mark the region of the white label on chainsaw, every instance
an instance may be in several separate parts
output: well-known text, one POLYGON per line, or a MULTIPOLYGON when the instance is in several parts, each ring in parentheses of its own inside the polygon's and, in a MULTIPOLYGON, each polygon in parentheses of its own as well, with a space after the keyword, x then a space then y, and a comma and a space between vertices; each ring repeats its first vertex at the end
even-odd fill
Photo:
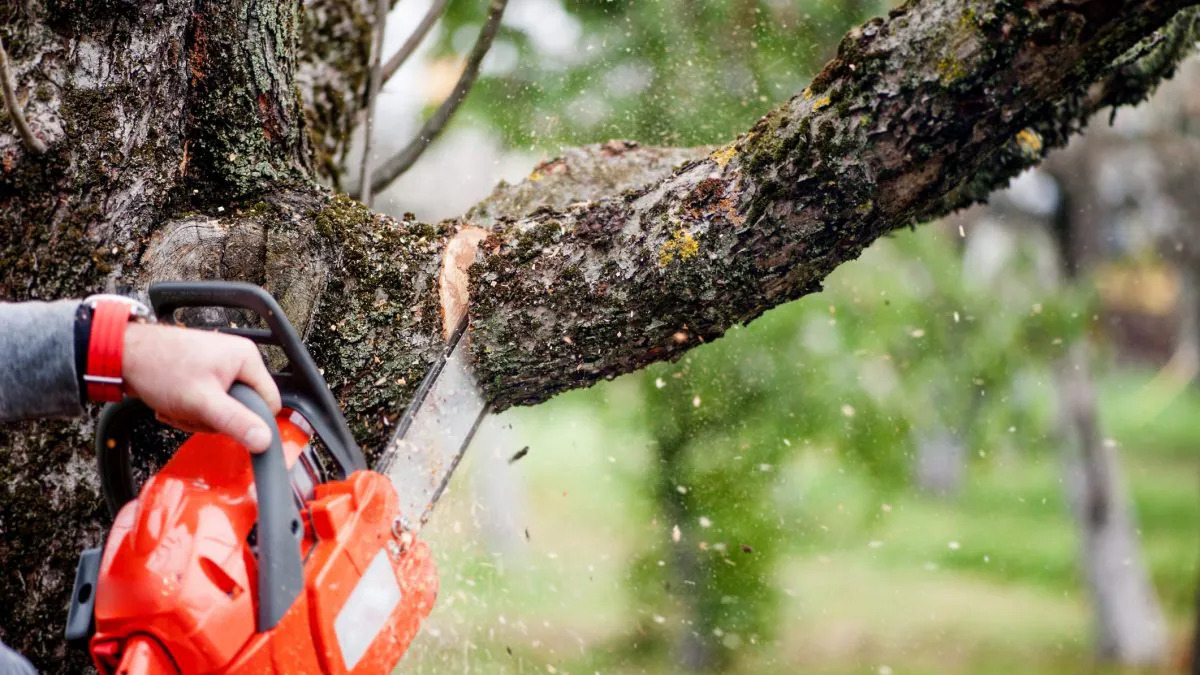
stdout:
POLYGON ((380 549, 338 613, 334 623, 335 632, 346 669, 350 671, 354 668, 383 628, 392 613, 401 600, 401 591, 385 550, 380 549))

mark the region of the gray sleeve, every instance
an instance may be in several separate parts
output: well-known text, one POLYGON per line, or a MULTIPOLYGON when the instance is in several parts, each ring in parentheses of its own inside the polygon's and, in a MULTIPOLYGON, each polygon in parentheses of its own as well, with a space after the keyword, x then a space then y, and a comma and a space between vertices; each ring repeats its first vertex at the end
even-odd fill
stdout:
POLYGON ((74 351, 74 314, 79 301, 0 303, 0 422, 34 418, 79 415, 82 411, 74 351))
POLYGON ((37 671, 23 656, 12 650, 0 641, 0 675, 37 675, 37 671))

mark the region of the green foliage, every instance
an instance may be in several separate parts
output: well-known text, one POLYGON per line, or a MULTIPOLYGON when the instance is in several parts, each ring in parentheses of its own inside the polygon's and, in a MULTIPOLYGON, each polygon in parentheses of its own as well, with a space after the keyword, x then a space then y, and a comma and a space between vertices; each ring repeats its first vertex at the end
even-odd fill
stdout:
MULTIPOLYGON (((511 19, 497 40, 496 52, 515 50, 517 59, 506 72, 484 73, 463 111, 487 121, 510 145, 546 149, 612 138, 631 138, 648 144, 681 145, 723 143, 745 129, 775 104, 795 94, 831 55, 842 33, 880 9, 874 2, 859 0, 781 2, 753 0, 662 0, 650 2, 591 0, 567 0, 562 5, 570 24, 578 28, 580 37, 571 49, 547 48, 511 19)), ((457 35, 467 35, 481 22, 484 2, 451 2, 440 49, 466 51, 457 35)))
POLYGON ((975 282, 963 268, 959 237, 932 229, 887 239, 872 247, 861 260, 832 274, 823 293, 769 312, 748 328, 734 328, 725 338, 691 352, 678 363, 653 366, 640 375, 636 401, 624 397, 607 413, 646 431, 656 455, 647 487, 658 502, 664 529, 679 528, 680 542, 658 539, 636 561, 634 592, 650 613, 681 615, 723 660, 731 656, 730 648, 771 640, 777 625, 778 594, 772 571, 795 533, 784 524, 804 513, 786 513, 780 470, 805 451, 835 455, 843 468, 870 477, 877 495, 899 494, 907 483, 918 433, 941 426, 953 428, 978 462, 1000 453, 1037 452, 1049 434, 1043 386, 1049 363, 1088 326, 1090 296, 1047 291, 1035 276, 1036 251, 1022 251, 1006 266, 1000 282, 975 282))
MULTIPOLYGON (((630 614, 640 618, 621 654, 657 658, 691 640, 709 651, 709 666, 750 666, 787 637, 779 579, 796 555, 886 541, 877 557, 899 567, 921 558, 936 567, 1058 588, 1075 580, 1075 551, 1052 512, 1063 517, 1061 486, 1046 472, 1049 419, 1048 364, 1091 327, 1094 299, 1083 291, 1050 291, 1039 277, 1037 248, 1019 248, 998 278, 981 280, 963 266, 962 240, 955 232, 927 229, 878 242, 859 261, 833 272, 822 293, 770 311, 747 328, 735 327, 721 340, 592 392, 569 395, 606 425, 645 442, 652 454, 646 472, 629 472, 622 481, 637 494, 635 528, 643 516, 652 523, 634 541, 626 587, 630 614), (923 500, 907 490, 917 437, 947 428, 968 451, 974 470, 996 478, 1006 456, 1035 462, 1038 482, 1031 487, 1003 481, 963 493, 961 514, 923 500), (999 539, 983 555, 961 556, 946 540, 983 547, 983 542, 955 532, 1008 505, 1010 517, 990 521, 999 539), (879 520, 882 500, 905 507, 907 519, 879 520), (821 484, 803 482, 815 457, 821 484), (829 530, 836 518, 850 534, 829 530)), ((725 143, 780 101, 798 92, 834 50, 843 32, 885 6, 861 0, 779 2, 764 0, 546 0, 547 8, 560 7, 581 36, 570 50, 549 49, 519 16, 510 14, 492 55, 516 54, 507 68, 484 73, 464 108, 464 118, 485 121, 511 146, 548 150, 617 136, 665 146, 725 143)), ((439 50, 464 53, 483 16, 484 2, 453 1, 439 50)), ((1183 588, 1187 572, 1156 572, 1156 579, 1183 588)), ((1164 535, 1151 560, 1173 555, 1176 540, 1164 535)))

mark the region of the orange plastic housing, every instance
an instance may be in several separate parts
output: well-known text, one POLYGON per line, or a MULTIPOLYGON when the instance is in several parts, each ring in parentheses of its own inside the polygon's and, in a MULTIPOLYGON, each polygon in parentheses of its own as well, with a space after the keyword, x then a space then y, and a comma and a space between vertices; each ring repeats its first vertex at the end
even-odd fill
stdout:
MULTIPOLYGON (((300 550, 304 558, 305 588, 277 626, 265 633, 256 633, 257 560, 248 539, 256 519, 254 482, 246 449, 222 435, 196 434, 183 444, 171 460, 144 485, 137 499, 125 505, 117 516, 105 546, 97 584, 95 610, 96 631, 89 646, 100 673, 355 673, 388 673, 396 665, 434 604, 437 590, 436 570, 427 546, 415 540, 402 547, 391 529, 399 508, 396 493, 385 476, 361 470, 342 480, 318 485, 303 512, 306 528, 300 550)), ((277 419, 289 467, 306 447, 310 436, 283 413, 277 419)))

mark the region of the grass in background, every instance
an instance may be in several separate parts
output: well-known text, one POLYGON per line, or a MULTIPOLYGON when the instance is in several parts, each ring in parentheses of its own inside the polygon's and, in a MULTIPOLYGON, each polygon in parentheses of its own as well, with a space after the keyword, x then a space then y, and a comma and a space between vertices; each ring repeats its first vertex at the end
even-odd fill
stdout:
MULTIPOLYGON (((836 455, 819 448, 802 452, 780 475, 777 490, 780 513, 790 524, 787 556, 775 575, 786 596, 779 637, 769 644, 742 644, 741 673, 1092 672, 1088 600, 1075 563, 1077 538, 1063 499, 1059 461, 1043 453, 1014 453, 971 465, 964 492, 953 500, 930 499, 907 491, 880 491, 870 476, 847 467, 836 455)), ((642 546, 669 533, 669 525, 651 520, 651 509, 635 486, 650 457, 645 439, 597 418, 593 409, 597 397, 616 402, 629 393, 630 382, 620 379, 590 391, 569 393, 535 409, 508 415, 530 452, 524 460, 474 480, 507 480, 517 473, 526 485, 523 508, 530 538, 521 537, 509 554, 488 554, 471 512, 482 508, 461 486, 444 501, 426 533, 438 557, 443 581, 439 603, 401 670, 416 673, 481 672, 676 673, 667 653, 642 653, 639 634, 666 618, 647 615, 631 597, 627 564, 642 546)), ((1197 458, 1200 454, 1200 396, 1187 391, 1152 416, 1141 392, 1153 379, 1149 372, 1121 371, 1101 381, 1102 418, 1117 443, 1136 504, 1145 553, 1170 621, 1177 664, 1182 661, 1190 626, 1200 527, 1197 458)), ((488 451, 485 438, 471 453, 488 451)))
MULTIPOLYGON (((504 414, 514 432, 479 438, 425 534, 439 559, 442 582, 440 601, 402 666, 406 673, 678 673, 663 636, 684 628, 678 592, 664 592, 671 547, 723 542, 726 554, 705 553, 705 564, 753 569, 751 557, 770 550, 778 555, 767 580, 779 590, 773 635, 726 633, 719 637, 741 673, 1093 672, 1088 599, 1076 560, 1079 542, 1065 500, 1060 457, 1050 437, 1053 398, 1045 381, 1046 365, 1087 326, 1087 294, 1050 296, 1013 266, 1001 292, 965 282, 957 240, 931 230, 883 241, 828 278, 825 292, 782 307, 671 364, 564 395, 538 407, 504 414), (963 441, 971 456, 962 490, 953 499, 928 498, 910 487, 911 431, 938 424, 964 426, 963 441), (654 444, 682 427, 688 435, 686 476, 697 510, 686 517, 712 516, 711 527, 691 522, 675 544, 672 523, 661 521, 649 487, 659 466, 654 444), (508 484, 520 497, 508 506, 485 496, 484 481, 508 484), (495 510, 505 510, 516 526, 500 537, 495 510), (526 444, 529 455, 512 465, 504 461, 526 444), (745 484, 766 486, 747 495, 745 484)), ((1170 623, 1175 664, 1184 663, 1200 549, 1200 394, 1143 370, 1098 371, 1100 415, 1107 440, 1117 445, 1135 507, 1147 562, 1170 623)), ((701 579, 735 624, 750 593, 701 579)))

